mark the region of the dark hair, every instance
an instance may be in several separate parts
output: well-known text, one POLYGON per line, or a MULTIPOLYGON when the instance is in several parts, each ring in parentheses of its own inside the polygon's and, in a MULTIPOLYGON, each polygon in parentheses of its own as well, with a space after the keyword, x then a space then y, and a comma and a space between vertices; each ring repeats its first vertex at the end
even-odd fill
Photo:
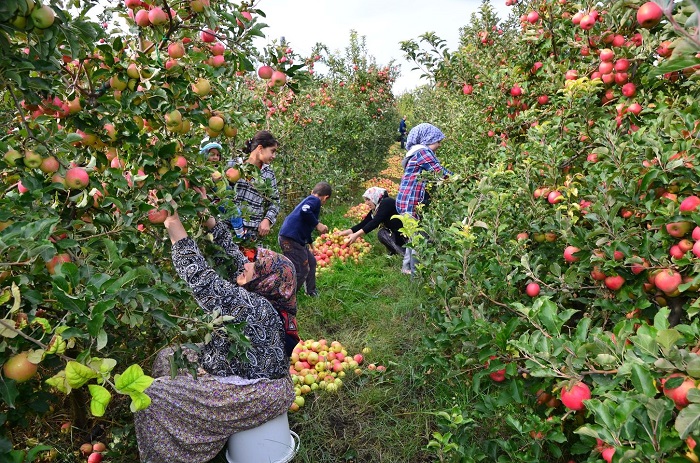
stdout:
POLYGON ((253 138, 245 141, 245 145, 242 150, 245 154, 249 154, 257 148, 257 146, 261 146, 264 148, 278 146, 278 142, 274 136, 268 131, 264 130, 256 133, 253 138))
POLYGON ((314 187, 311 194, 315 194, 319 196, 326 196, 330 197, 332 193, 332 188, 330 184, 326 182, 318 182, 314 187))

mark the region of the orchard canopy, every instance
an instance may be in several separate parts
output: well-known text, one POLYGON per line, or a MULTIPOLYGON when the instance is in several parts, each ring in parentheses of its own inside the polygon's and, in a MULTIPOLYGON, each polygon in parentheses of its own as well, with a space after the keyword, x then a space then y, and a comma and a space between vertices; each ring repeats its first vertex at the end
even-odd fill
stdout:
MULTIPOLYGON (((4 0, 0 6, 0 181, 0 334, 2 451, 23 448, 11 431, 32 427, 34 418, 47 415, 56 396, 68 396, 78 426, 124 402, 134 411, 147 406, 150 378, 144 372, 154 351, 171 341, 201 340, 212 329, 223 329, 223 318, 202 316, 169 263, 160 210, 172 210, 174 198, 193 235, 200 234, 199 214, 212 208, 206 193, 229 200, 222 166, 209 164, 198 152, 203 138, 221 141, 231 156, 257 129, 270 129, 283 143, 275 169, 287 209, 320 180, 330 180, 342 199, 356 183, 376 173, 395 138, 400 113, 438 126, 447 137, 437 156, 455 174, 445 180, 427 177, 432 200, 419 223, 405 222, 421 260, 420 279, 435 302, 424 309, 436 331, 425 342, 424 380, 448 382, 461 392, 450 409, 437 410, 426 445, 439 461, 699 461, 693 450, 700 433, 700 322, 700 194, 698 190, 700 142, 700 43, 697 0, 580 2, 507 0, 513 14, 499 19, 486 1, 460 31, 460 46, 450 51, 437 33, 428 32, 399 46, 431 83, 394 99, 390 89, 399 69, 374 62, 359 35, 352 33, 345 54, 333 54, 321 45, 302 57, 287 43, 274 42, 258 51, 252 39, 264 33, 265 13, 252 4, 210 0, 114 2, 103 11, 87 1, 4 0), (315 72, 320 61, 328 72, 315 72)), ((241 350, 246 342, 234 327, 228 333, 241 350)))

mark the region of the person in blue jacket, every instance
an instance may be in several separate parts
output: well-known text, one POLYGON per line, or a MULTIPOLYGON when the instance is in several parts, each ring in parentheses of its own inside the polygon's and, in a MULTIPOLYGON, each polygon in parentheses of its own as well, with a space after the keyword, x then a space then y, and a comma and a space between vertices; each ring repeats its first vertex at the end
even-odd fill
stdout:
POLYGON ((310 195, 300 202, 295 208, 285 219, 280 229, 278 239, 283 255, 293 263, 296 271, 297 285, 297 292, 304 286, 307 294, 313 297, 317 296, 316 281, 316 260, 309 246, 312 242, 312 233, 314 229, 321 233, 327 233, 328 227, 319 221, 321 207, 330 197, 332 193, 332 186, 326 182, 320 182, 315 185, 310 195))
POLYGON ((406 116, 403 116, 400 122, 399 127, 401 149, 405 149, 406 137, 407 128, 406 121, 406 116))

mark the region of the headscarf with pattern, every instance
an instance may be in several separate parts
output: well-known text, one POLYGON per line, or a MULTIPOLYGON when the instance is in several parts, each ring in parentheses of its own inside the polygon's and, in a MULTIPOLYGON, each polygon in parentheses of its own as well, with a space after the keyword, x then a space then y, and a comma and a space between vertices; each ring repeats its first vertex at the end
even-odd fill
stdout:
POLYGON ((387 195, 387 190, 383 188, 379 187, 371 187, 367 189, 363 195, 363 198, 369 199, 374 205, 374 214, 378 210, 380 201, 387 195))
POLYGON ((242 288, 265 297, 277 311, 283 310, 294 316, 297 310, 296 295, 296 276, 294 267, 290 260, 284 256, 268 249, 258 248, 254 265, 254 276, 242 288))
POLYGON ((294 266, 288 258, 273 251, 258 247, 254 264, 254 273, 252 279, 242 286, 247 290, 253 292, 267 299, 282 318, 285 332, 285 351, 288 357, 292 354, 294 348, 300 341, 296 319, 297 306, 296 299, 296 274, 294 266))
POLYGON ((445 137, 441 130, 429 123, 421 123, 411 129, 408 135, 405 147, 408 151, 413 146, 418 144, 427 146, 431 144, 436 143, 444 139, 445 137))

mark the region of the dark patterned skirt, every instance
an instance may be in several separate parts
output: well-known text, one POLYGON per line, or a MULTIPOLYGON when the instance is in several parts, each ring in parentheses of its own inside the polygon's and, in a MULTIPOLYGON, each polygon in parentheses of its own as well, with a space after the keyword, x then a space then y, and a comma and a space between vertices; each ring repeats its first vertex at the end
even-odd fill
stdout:
POLYGON ((289 377, 273 380, 264 380, 251 384, 226 384, 205 373, 195 379, 189 374, 184 372, 172 379, 164 373, 170 370, 167 356, 173 351, 166 349, 158 355, 154 367, 154 376, 160 374, 146 391, 153 403, 146 409, 135 413, 134 418, 141 463, 205 463, 213 459, 222 449, 231 435, 237 432, 256 427, 286 412, 294 399, 293 385, 289 377))

